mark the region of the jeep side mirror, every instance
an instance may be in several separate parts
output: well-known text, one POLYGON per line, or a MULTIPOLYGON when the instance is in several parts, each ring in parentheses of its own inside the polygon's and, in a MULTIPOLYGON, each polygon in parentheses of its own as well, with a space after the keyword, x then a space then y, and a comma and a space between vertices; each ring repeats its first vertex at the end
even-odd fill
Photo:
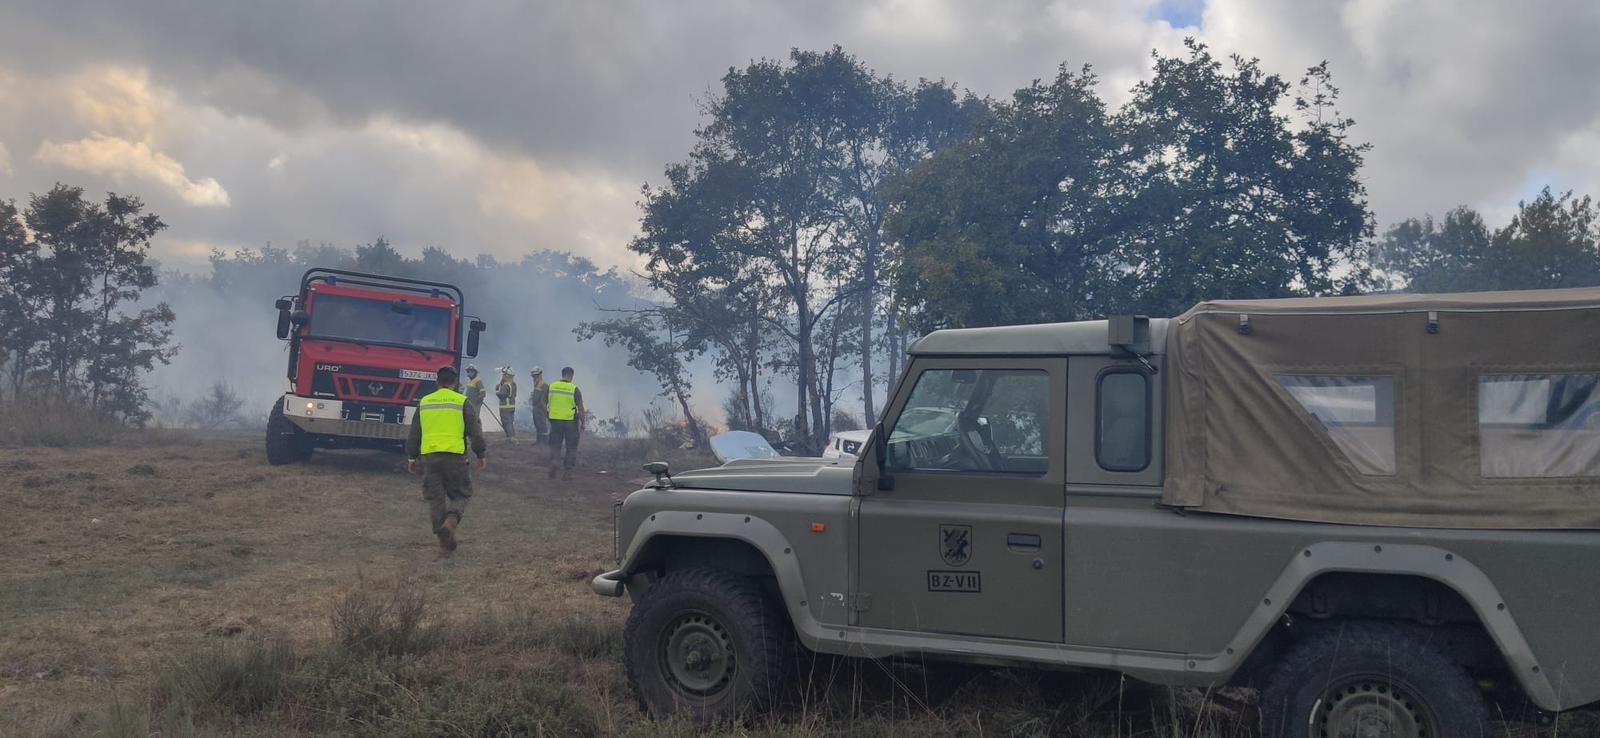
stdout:
POLYGON ((671 487, 671 477, 668 462, 655 461, 642 465, 642 469, 646 472, 652 474, 655 478, 657 487, 663 489, 671 487))
POLYGON ((1136 359, 1153 375, 1158 369, 1145 357, 1150 351, 1150 320, 1148 316, 1140 315, 1120 315, 1107 318, 1107 341, 1110 346, 1136 359))
POLYGON ((470 320, 465 352, 467 357, 476 357, 478 353, 480 345, 480 334, 486 330, 486 323, 479 319, 474 318, 470 320))
POLYGON ((1134 353, 1143 353, 1148 351, 1150 338, 1149 317, 1141 315, 1117 315, 1107 319, 1107 343, 1113 347, 1134 353))

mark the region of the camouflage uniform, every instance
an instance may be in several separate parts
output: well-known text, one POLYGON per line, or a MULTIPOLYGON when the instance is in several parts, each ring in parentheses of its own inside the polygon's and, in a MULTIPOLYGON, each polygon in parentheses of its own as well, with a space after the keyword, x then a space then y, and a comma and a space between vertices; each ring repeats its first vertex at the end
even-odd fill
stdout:
MULTIPOLYGON (((454 515, 458 522, 463 515, 472 494, 472 481, 469 472, 469 459, 466 454, 444 453, 420 454, 422 439, 422 423, 415 419, 411 424, 405 450, 408 458, 420 459, 423 481, 423 497, 429 504, 432 528, 436 533, 443 526, 447 516, 454 515)), ((485 457, 486 447, 478 414, 470 412, 464 412, 467 440, 473 454, 480 458, 485 457)))
POLYGON ((529 398, 532 421, 536 432, 536 443, 545 443, 549 441, 550 429, 548 416, 549 408, 549 385, 541 379, 535 379, 529 398))

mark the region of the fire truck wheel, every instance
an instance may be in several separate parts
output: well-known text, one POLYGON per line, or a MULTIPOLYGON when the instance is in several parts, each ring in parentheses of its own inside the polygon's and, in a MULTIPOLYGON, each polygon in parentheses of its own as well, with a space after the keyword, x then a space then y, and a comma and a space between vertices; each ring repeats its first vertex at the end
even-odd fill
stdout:
POLYGON ((275 405, 269 416, 266 434, 266 453, 268 464, 281 465, 307 461, 311 457, 313 448, 304 432, 283 415, 281 402, 275 405))

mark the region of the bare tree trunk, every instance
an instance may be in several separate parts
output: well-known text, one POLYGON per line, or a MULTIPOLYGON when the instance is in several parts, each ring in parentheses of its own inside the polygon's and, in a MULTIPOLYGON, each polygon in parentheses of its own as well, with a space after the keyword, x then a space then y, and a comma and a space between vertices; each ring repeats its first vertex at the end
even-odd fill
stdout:
POLYGON ((90 395, 90 411, 98 414, 102 385, 101 366, 105 349, 105 343, 110 314, 112 307, 109 282, 110 275, 108 270, 102 274, 100 322, 96 327, 96 336, 94 352, 89 363, 90 395))
POLYGON ((752 311, 750 330, 747 338, 748 344, 747 356, 749 361, 750 391, 750 400, 755 424, 759 432, 764 432, 768 426, 765 411, 761 404, 760 387, 760 365, 761 361, 760 352, 761 324, 758 316, 752 311))
POLYGON ((802 295, 798 300, 798 342, 796 358, 797 410, 795 428, 795 434, 808 448, 815 440, 809 418, 813 417, 811 413, 811 393, 813 389, 812 375, 815 369, 812 341, 812 330, 807 300, 802 295))
POLYGON ((680 406, 681 411, 684 417, 692 439, 697 446, 702 445, 705 441, 704 433, 698 421, 691 410, 688 400, 688 396, 682 385, 673 385, 673 393, 680 406))
POLYGON ((862 378, 862 396, 864 413, 863 420, 869 428, 875 423, 877 414, 874 395, 873 354, 873 315, 877 300, 876 279, 876 254, 880 246, 874 239, 864 245, 866 250, 863 262, 861 308, 859 312, 860 322, 860 363, 862 378))
POLYGON ((887 370, 887 377, 890 384, 886 392, 894 392, 893 384, 898 378, 901 372, 900 363, 902 353, 899 349, 898 342, 900 327, 896 315, 897 306, 896 301, 891 300, 889 310, 885 320, 885 340, 888 365, 887 370))

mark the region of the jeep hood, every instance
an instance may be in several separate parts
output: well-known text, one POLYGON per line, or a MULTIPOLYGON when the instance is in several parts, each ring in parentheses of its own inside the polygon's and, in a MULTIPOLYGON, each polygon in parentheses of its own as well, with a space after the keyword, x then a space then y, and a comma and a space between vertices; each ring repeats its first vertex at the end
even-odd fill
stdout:
POLYGON ((719 467, 695 470, 674 474, 671 479, 676 488, 763 492, 848 495, 852 492, 853 459, 840 460, 813 458, 768 458, 764 459, 737 459, 719 467))

